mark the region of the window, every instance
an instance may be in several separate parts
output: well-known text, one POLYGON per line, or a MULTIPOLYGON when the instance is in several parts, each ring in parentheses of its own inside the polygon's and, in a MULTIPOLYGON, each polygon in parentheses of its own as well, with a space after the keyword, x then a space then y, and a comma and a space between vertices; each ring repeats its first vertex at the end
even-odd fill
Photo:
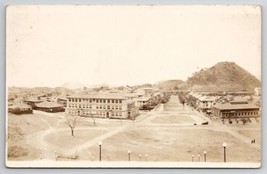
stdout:
POLYGON ((116 103, 118 103, 118 100, 115 100, 116 103))
POLYGON ((100 105, 100 109, 102 109, 102 105, 100 105))
POLYGON ((110 103, 110 100, 107 100, 107 103, 110 103))
POLYGON ((114 103, 114 100, 112 100, 112 103, 114 103))
POLYGON ((98 99, 96 99, 96 103, 98 103, 98 99))
POLYGON ((122 100, 119 100, 119 103, 122 103, 122 100))
POLYGON ((104 98, 103 103, 106 103, 106 100, 104 98))

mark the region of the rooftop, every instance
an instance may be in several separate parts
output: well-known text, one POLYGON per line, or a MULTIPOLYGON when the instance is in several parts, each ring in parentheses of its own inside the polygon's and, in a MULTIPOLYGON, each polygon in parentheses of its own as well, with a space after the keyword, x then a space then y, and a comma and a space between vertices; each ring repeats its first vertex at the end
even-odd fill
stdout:
POLYGON ((26 100, 28 102, 42 102, 42 100, 41 100, 36 97, 31 97, 26 100))
POLYGON ((151 98, 149 97, 142 97, 138 98, 138 101, 147 101, 151 98))
POLYGON ((198 99, 201 101, 211 101, 211 102, 216 100, 216 97, 208 96, 203 96, 198 99))
POLYGON ((246 109, 259 109, 259 107, 255 105, 251 104, 235 104, 225 103, 227 104, 216 103, 216 104, 212 106, 212 107, 216 108, 220 110, 231 110, 246 109))
POLYGON ((32 107, 24 103, 18 103, 16 104, 15 104, 11 106, 8 107, 11 108, 25 108, 29 109, 32 107))
POLYGON ((91 94, 76 94, 66 97, 69 98, 82 98, 86 99, 90 98, 97 99, 126 99, 125 95, 124 94, 114 93, 95 93, 91 94))
POLYGON ((62 105, 55 102, 50 102, 47 101, 40 103, 36 105, 37 107, 44 108, 51 108, 64 107, 62 105))

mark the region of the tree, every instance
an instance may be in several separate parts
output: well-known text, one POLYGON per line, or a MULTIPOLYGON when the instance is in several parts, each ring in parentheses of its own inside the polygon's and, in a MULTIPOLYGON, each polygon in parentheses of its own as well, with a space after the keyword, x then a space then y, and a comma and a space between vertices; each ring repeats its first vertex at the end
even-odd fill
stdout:
POLYGON ((74 129, 75 129, 78 117, 79 116, 66 116, 65 124, 70 127, 71 131, 71 136, 74 136, 74 129))
POLYGON ((13 113, 18 115, 23 113, 21 111, 20 108, 16 107, 13 109, 13 113))
POLYGON ((248 120, 245 118, 241 119, 241 120, 245 126, 245 124, 246 124, 248 120))

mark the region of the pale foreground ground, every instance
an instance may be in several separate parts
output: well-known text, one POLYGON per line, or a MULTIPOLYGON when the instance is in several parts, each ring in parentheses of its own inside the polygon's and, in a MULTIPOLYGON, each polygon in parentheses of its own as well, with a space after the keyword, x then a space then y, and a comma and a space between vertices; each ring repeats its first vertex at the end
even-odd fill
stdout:
POLYGON ((259 167, 261 160, 261 127, 260 123, 255 122, 244 125, 240 123, 227 124, 223 125, 220 121, 212 121, 196 111, 179 103, 177 96, 172 96, 169 103, 160 105, 157 109, 149 112, 143 112, 134 122, 130 120, 102 119, 96 119, 96 126, 91 118, 79 118, 75 132, 75 137, 70 135, 70 129, 64 124, 64 113, 58 113, 54 114, 36 111, 31 115, 24 115, 20 116, 8 115, 8 142, 7 147, 8 151, 7 166, 38 166, 48 167, 69 165, 79 167, 101 166, 126 167, 158 167, 162 166, 169 167, 249 167, 259 167), (227 154, 227 163, 223 163, 223 142, 227 142, 226 156, 227 154), (102 161, 99 164, 99 141, 102 141, 101 152, 102 161), (207 150, 207 163, 203 162, 203 152, 207 150), (204 121, 209 121, 210 125, 200 125, 204 121), (256 144, 251 144, 252 139, 256 140, 256 144), (192 162, 192 155, 194 155, 194 162, 192 162), (129 151, 131 151, 129 164, 129 151))

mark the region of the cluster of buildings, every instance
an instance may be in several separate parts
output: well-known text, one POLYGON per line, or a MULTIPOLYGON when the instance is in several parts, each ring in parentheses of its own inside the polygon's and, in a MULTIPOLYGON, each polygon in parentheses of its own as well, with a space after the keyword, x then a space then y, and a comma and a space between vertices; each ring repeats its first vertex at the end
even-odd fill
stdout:
POLYGON ((222 93, 202 92, 194 92, 192 91, 188 93, 181 96, 182 100, 186 101, 187 104, 193 107, 199 111, 200 111, 212 116, 224 119, 246 119, 255 118, 257 119, 260 115, 260 107, 256 105, 254 99, 260 100, 258 92, 254 94, 255 93, 241 92, 226 92, 222 93))
POLYGON ((56 99, 52 100, 52 98, 45 95, 40 95, 42 96, 30 96, 22 98, 9 98, 8 101, 8 112, 16 114, 28 114, 33 113, 33 110, 38 110, 48 112, 64 112, 65 110, 64 103, 68 102, 67 101, 67 98, 63 103, 62 100, 58 100, 61 98, 57 97, 56 99))
POLYGON ((131 119, 135 118, 139 114, 139 110, 146 109, 150 110, 162 101, 163 94, 156 89, 150 88, 141 88, 134 91, 128 92, 123 91, 123 92, 114 91, 110 92, 102 92, 83 94, 74 94, 67 97, 67 102, 66 113, 70 115, 74 115, 94 117, 108 118, 131 119))
POLYGON ((71 93, 63 95, 54 94, 30 95, 25 96, 20 98, 18 97, 9 96, 8 103, 8 112, 16 114, 28 114, 33 112, 33 110, 38 110, 46 112, 65 112, 66 114, 73 115, 107 118, 122 118, 120 119, 135 118, 139 114, 139 110, 149 110, 153 109, 156 105, 164 101, 166 102, 166 98, 164 98, 164 94, 157 89, 153 88, 138 88, 134 90, 129 87, 127 89, 119 90, 110 90, 104 89, 97 91, 82 91, 74 91, 71 93))

